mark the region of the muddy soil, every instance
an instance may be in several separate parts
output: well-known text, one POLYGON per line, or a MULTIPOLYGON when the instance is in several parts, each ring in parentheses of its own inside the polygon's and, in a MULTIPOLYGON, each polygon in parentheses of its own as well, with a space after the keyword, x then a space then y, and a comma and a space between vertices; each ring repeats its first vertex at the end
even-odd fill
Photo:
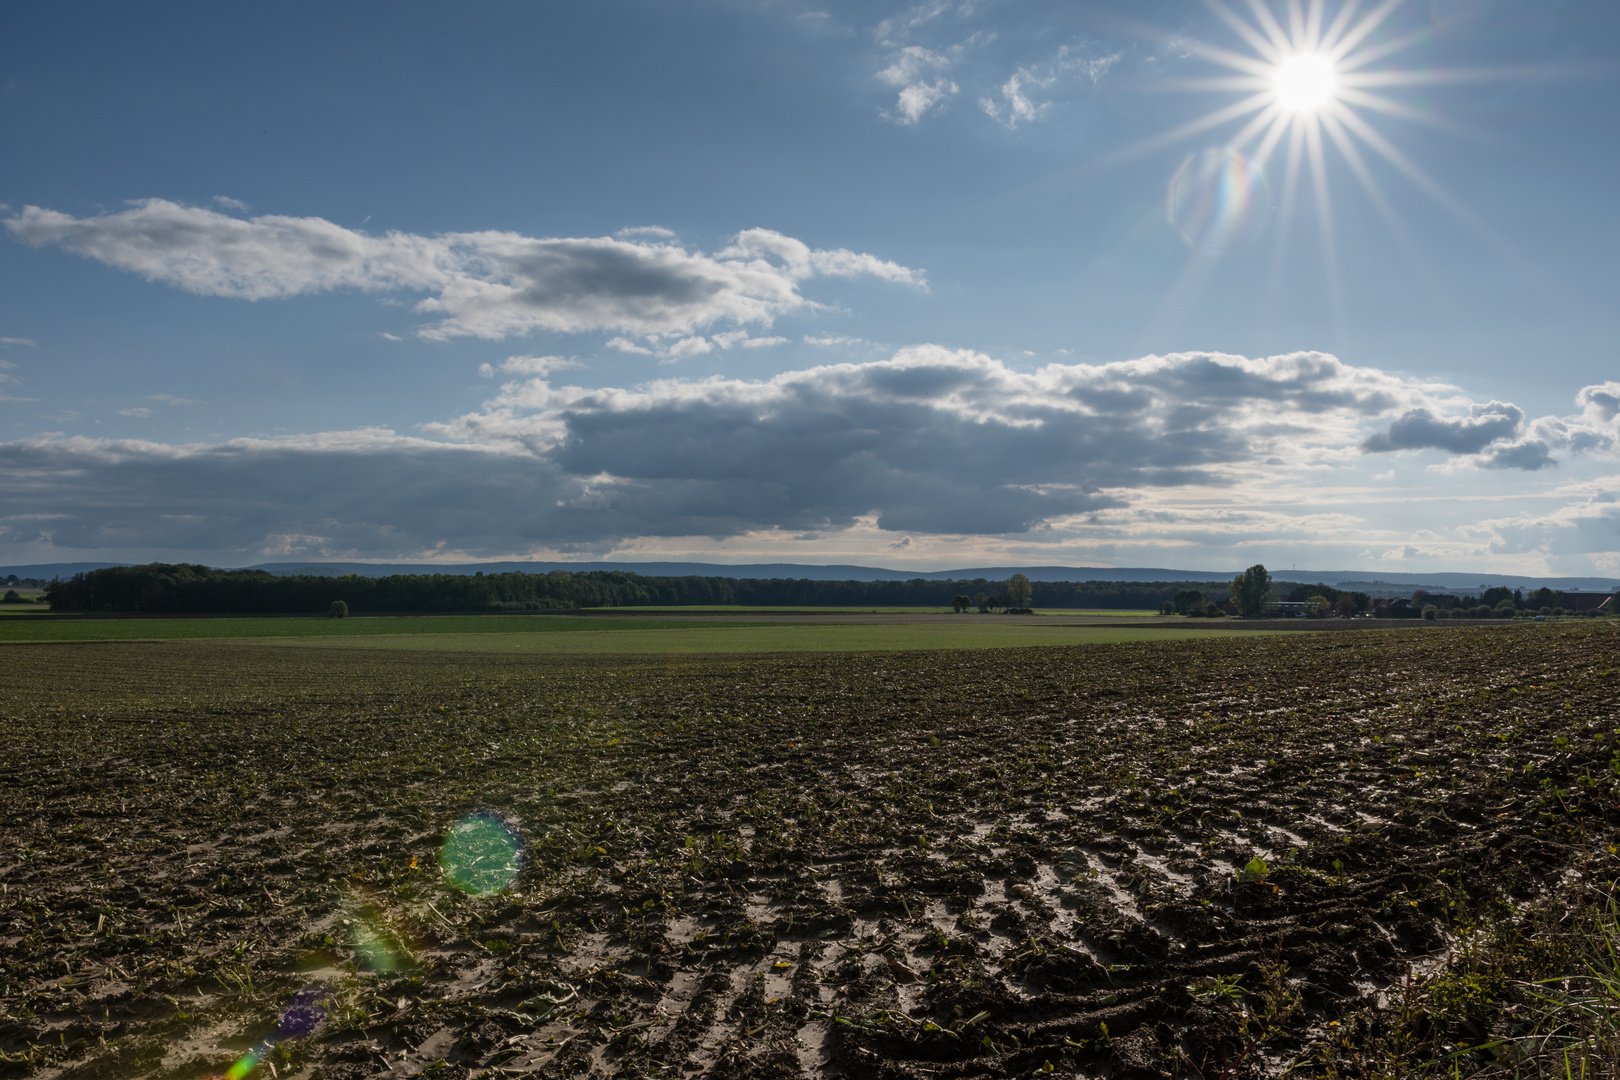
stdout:
POLYGON ((1265 1075, 1313 1058, 1342 1018, 1389 1005, 1392 989, 1442 964, 1481 903, 1533 901, 1571 875, 1614 877, 1620 644, 1608 627, 1512 626, 976 652, 656 660, 311 650, 184 642, 5 647, 0 742, 0 1075, 62 1078, 215 1076, 256 1045, 273 1080, 409 1076, 1003 1077, 1265 1075), (437 868, 447 829, 475 809, 503 815, 523 836, 522 869, 506 890, 481 897, 456 891, 437 868), (312 1035, 269 1042, 284 1004, 313 987, 326 1019, 312 1035))

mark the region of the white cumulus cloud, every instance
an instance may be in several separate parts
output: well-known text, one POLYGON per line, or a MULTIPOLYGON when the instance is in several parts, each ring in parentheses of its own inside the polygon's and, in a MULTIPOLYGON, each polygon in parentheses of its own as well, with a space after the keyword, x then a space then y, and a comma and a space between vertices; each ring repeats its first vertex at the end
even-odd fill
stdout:
POLYGON ((159 199, 147 199, 122 212, 82 218, 30 205, 4 223, 14 238, 33 245, 55 244, 114 267, 203 295, 262 300, 340 289, 425 293, 414 310, 438 320, 416 331, 423 337, 440 340, 464 336, 498 339, 539 330, 566 333, 596 331, 683 338, 718 323, 769 326, 777 316, 815 306, 799 289, 811 277, 864 275, 925 288, 923 273, 873 256, 843 249, 820 250, 771 230, 748 229, 718 254, 689 250, 655 232, 652 239, 596 238, 538 238, 498 231, 417 235, 393 231, 377 237, 319 218, 267 215, 246 219, 159 199))

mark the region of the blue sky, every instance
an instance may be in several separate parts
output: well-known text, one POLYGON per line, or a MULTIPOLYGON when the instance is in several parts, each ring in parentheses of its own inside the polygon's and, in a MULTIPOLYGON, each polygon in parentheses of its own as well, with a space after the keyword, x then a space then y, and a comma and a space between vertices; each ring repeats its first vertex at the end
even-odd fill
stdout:
POLYGON ((608 3, 130 8, 60 3, 0 14, 0 489, 0 562, 181 558, 229 566, 290 559, 671 558, 875 563, 926 568, 1003 563, 1443 569, 1620 574, 1616 159, 1620 12, 1613 4, 1474 0, 1208 6, 1190 3, 608 3), (1273 75, 1300 55, 1330 54, 1328 82, 1299 99, 1273 75))

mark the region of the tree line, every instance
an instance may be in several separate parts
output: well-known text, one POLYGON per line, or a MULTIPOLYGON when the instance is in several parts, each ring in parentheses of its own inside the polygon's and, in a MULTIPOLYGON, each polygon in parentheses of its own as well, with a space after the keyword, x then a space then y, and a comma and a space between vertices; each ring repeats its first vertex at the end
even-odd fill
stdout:
POLYGON ((265 614, 327 613, 335 600, 354 613, 533 611, 555 609, 715 605, 829 607, 935 606, 962 610, 968 597, 981 609, 1037 606, 1043 608, 1153 609, 1193 586, 1223 600, 1227 588, 1192 582, 1048 582, 971 580, 845 581, 734 578, 715 576, 647 576, 621 571, 473 574, 415 574, 378 577, 302 575, 279 576, 260 570, 221 570, 197 564, 152 564, 87 571, 46 586, 53 610, 206 614, 265 614))

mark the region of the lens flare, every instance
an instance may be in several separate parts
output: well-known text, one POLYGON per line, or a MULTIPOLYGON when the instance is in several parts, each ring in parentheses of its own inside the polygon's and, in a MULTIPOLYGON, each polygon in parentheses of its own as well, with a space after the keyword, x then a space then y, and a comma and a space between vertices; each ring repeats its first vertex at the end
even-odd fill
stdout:
POLYGON ((313 1033, 327 1015, 320 1001, 324 992, 319 986, 309 986, 300 991, 284 1009, 274 1033, 262 1040, 238 1059, 224 1074, 225 1080, 245 1080, 279 1043, 286 1039, 304 1036, 313 1033))
POLYGON ((523 862, 523 844, 515 826, 493 812, 482 811, 465 816, 450 829, 439 852, 439 865, 448 882, 465 893, 476 896, 490 895, 508 887, 521 871, 523 862))
POLYGON ((284 1010, 278 1024, 276 1040, 305 1036, 313 1032, 325 1018, 327 1012, 320 1002, 323 991, 319 986, 309 986, 300 991, 284 1010))
POLYGON ((348 910, 351 917, 343 919, 357 969, 367 973, 389 973, 417 966, 416 947, 420 945, 420 936, 413 920, 383 893, 356 879, 349 884, 350 902, 348 910))
POLYGON ((1263 171, 1245 156, 1231 149, 1212 149, 1186 158, 1171 180, 1167 193, 1166 214, 1189 247, 1209 251, 1223 251, 1252 242, 1263 227, 1270 194, 1263 171))
POLYGON ((364 971, 388 973, 411 966, 407 952, 388 929, 374 920, 363 917, 354 921, 352 926, 351 941, 358 966, 364 971))

